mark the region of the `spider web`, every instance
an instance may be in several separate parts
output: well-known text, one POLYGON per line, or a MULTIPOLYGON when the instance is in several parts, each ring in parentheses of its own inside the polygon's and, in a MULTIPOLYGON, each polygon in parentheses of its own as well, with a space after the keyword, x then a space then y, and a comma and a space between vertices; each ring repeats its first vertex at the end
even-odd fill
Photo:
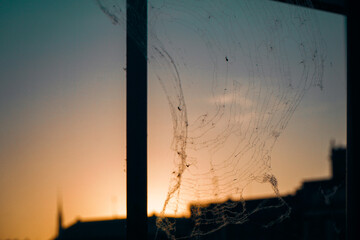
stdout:
MULTIPOLYGON (((167 99, 172 120, 173 132, 173 139, 171 147, 174 153, 174 166, 167 196, 160 216, 156 224, 172 239, 201 236, 215 231, 229 224, 241 224, 248 221, 252 214, 274 208, 282 209, 280 214, 260 224, 269 226, 289 216, 291 210, 280 196, 276 176, 272 175, 271 162, 271 152, 305 94, 312 87, 317 86, 321 88, 325 57, 325 45, 318 28, 315 11, 308 8, 257 0, 227 1, 205 0, 151 0, 148 4, 148 44, 136 38, 137 26, 133 26, 130 33, 140 46, 148 45, 148 62, 150 75, 159 81, 167 99), (248 209, 244 197, 244 190, 253 182, 268 184, 272 189, 277 202, 261 203, 254 207, 248 209), (176 231, 176 219, 167 216, 178 216, 188 211, 190 205, 194 228, 184 236, 176 231)), ((99 7, 112 21, 125 29, 126 21, 125 0, 98 0, 99 7)))

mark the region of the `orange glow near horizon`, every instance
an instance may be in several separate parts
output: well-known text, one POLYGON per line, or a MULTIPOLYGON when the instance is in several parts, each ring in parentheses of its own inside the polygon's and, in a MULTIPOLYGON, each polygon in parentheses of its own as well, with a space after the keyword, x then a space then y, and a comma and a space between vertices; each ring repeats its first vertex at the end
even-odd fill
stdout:
MULTIPOLYGON (((58 116, 52 120, 38 123, 27 129, 19 129, 18 138, 1 153, 3 158, 9 158, 13 163, 22 159, 27 159, 21 164, 15 164, 7 163, 1 167, 7 169, 7 173, 2 175, 1 188, 6 190, 7 201, 2 198, 2 204, 6 204, 7 218, 0 218, 0 232, 16 232, 19 219, 24 219, 22 233, 26 236, 37 236, 41 238, 55 236, 56 232, 57 198, 57 189, 61 188, 63 203, 64 226, 68 226, 79 220, 118 218, 126 217, 126 196, 125 189, 126 175, 125 171, 126 166, 124 149, 118 146, 124 144, 124 137, 113 132, 122 132, 124 122, 112 113, 115 109, 105 109, 102 103, 97 102, 98 108, 82 106, 74 106, 74 111, 62 116, 58 116), (38 220, 32 221, 34 215, 38 220), (37 131, 41 127, 45 131, 37 131), (101 108, 101 115, 97 112, 101 108)), ((289 194, 294 192, 301 184, 302 179, 329 177, 330 165, 328 159, 330 139, 322 139, 328 128, 322 124, 321 119, 306 121, 300 110, 294 117, 273 151, 272 158, 272 169, 279 182, 281 194, 289 194), (307 129, 306 133, 297 130, 307 129)), ((149 129, 148 212, 149 216, 160 213, 168 190, 168 186, 173 166, 173 153, 170 148, 172 127, 167 112, 167 106, 163 96, 157 98, 153 97, 149 110, 155 114, 149 116, 149 129), (168 116, 159 120, 157 116, 168 116)), ((271 188, 268 184, 253 184, 246 188, 245 196, 250 198, 273 195, 271 188)), ((343 136, 336 139, 344 144, 345 134, 341 128, 332 133, 336 136, 343 136)), ((178 213, 182 215, 188 216, 189 213, 178 213)))

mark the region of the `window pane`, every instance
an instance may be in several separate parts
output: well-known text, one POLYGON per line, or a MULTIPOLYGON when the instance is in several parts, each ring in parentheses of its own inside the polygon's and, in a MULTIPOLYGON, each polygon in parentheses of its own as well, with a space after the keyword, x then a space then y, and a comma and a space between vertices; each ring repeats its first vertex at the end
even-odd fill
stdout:
POLYGON ((344 18, 340 16, 286 4, 269 1, 239 1, 228 3, 213 1, 150 1, 149 6, 149 164, 149 211, 157 213, 160 230, 157 235, 166 234, 170 237, 191 236, 200 236, 204 239, 235 239, 237 235, 245 239, 271 239, 275 236, 290 239, 309 235, 313 237, 343 234, 345 219, 344 152, 342 148, 346 143, 346 92, 344 18), (334 163, 341 172, 332 177, 331 155, 337 159, 334 163))
POLYGON ((62 201, 63 227, 67 228, 78 220, 87 221, 94 219, 109 219, 126 215, 125 196, 125 34, 124 30, 112 24, 103 13, 95 1, 2 1, 0 9, 0 77, 1 81, 0 96, 0 190, 0 239, 49 239, 58 235, 58 205, 62 201))

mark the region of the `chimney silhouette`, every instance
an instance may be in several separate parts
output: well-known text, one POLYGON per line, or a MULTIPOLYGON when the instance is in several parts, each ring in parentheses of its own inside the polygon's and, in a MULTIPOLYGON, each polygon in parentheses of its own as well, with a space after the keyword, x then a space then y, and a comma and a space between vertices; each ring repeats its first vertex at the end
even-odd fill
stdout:
POLYGON ((333 143, 331 146, 331 155, 330 159, 332 163, 332 179, 337 181, 338 180, 345 180, 346 172, 346 148, 344 147, 335 147, 335 145, 333 143))

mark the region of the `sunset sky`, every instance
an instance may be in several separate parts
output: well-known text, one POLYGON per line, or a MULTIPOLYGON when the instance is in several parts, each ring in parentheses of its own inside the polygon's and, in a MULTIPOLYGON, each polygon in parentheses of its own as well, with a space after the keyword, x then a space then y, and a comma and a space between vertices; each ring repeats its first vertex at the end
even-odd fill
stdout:
MULTIPOLYGON (((113 25, 110 20, 99 8, 95 1, 85 0, 46 1, 6 0, 0 2, 0 196, 0 239, 12 238, 47 239, 54 237, 56 232, 57 199, 61 197, 63 205, 64 225, 68 226, 78 220, 124 217, 126 212, 125 89, 125 31, 118 25, 113 25)), ((330 177, 329 151, 331 139, 342 145, 346 145, 346 67, 344 18, 338 15, 318 12, 318 22, 326 47, 326 56, 324 67, 323 90, 318 87, 309 89, 276 143, 272 153, 272 169, 279 182, 281 194, 293 193, 304 180, 330 177)), ((156 78, 150 75, 148 93, 148 214, 161 211, 169 186, 171 174, 174 167, 174 154, 171 150, 173 125, 166 96, 156 78)), ((255 184, 247 189, 247 197, 263 196, 273 193, 268 187, 255 184)), ((198 75, 199 82, 206 81, 204 76, 198 75)), ((211 69, 204 64, 198 68, 211 69)), ((189 44, 188 52, 195 51, 189 44)))

